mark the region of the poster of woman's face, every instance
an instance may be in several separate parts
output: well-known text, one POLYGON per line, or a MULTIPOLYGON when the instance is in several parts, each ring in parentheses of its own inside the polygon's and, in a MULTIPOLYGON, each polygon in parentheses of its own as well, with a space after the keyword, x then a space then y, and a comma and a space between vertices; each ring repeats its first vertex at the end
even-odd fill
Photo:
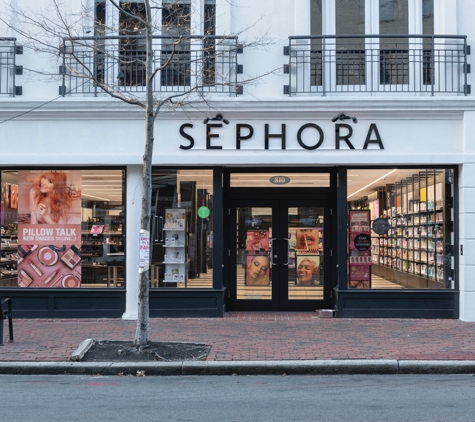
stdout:
POLYGON ((318 229, 314 228, 298 228, 296 234, 297 239, 296 240, 296 250, 318 250, 320 246, 320 233, 318 229))
POLYGON ((297 278, 297 285, 302 286, 312 286, 319 285, 320 271, 319 264, 320 266, 320 259, 319 255, 306 255, 297 255, 297 266, 296 270, 297 278))
POLYGON ((248 255, 246 262, 246 285, 250 286, 265 285, 269 285, 270 283, 269 271, 270 265, 270 260, 268 255, 261 254, 263 255, 248 255))
POLYGON ((65 171, 57 170, 31 171, 26 170, 18 172, 18 213, 26 216, 30 216, 31 220, 27 223, 36 224, 81 224, 81 180, 82 172, 79 170, 69 170, 65 171))

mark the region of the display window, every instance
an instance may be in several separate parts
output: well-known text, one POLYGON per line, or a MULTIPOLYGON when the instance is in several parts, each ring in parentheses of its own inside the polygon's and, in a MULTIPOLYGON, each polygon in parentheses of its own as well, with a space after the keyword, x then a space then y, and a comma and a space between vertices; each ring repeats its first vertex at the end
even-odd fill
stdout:
POLYGON ((124 170, 34 169, 1 171, 1 202, 0 287, 37 288, 89 288, 124 287, 124 249, 123 245, 124 217, 123 197, 125 174, 124 170))
POLYGON ((455 240, 454 227, 454 169, 437 168, 433 169, 389 169, 348 169, 348 273, 347 289, 454 289, 454 244, 455 240))
POLYGON ((212 270, 213 262, 213 171, 205 169, 185 170, 154 168, 152 174, 152 203, 150 284, 152 288, 213 288, 212 270))

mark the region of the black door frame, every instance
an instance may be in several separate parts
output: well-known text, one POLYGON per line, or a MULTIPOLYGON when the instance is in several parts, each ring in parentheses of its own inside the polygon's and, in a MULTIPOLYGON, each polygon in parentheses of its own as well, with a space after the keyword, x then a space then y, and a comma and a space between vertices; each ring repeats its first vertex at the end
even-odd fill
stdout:
MULTIPOLYGON (((240 168, 225 168, 223 172, 223 200, 224 210, 223 227, 226 228, 223 233, 223 276, 224 286, 227 290, 225 297, 227 310, 234 310, 236 304, 232 297, 234 293, 231 278, 232 272, 237 270, 231 263, 236 261, 231 252, 236 233, 231 230, 231 205, 237 201, 249 201, 251 193, 260 200, 259 205, 266 201, 261 198, 280 199, 285 196, 286 200, 300 201, 304 198, 314 200, 313 206, 324 206, 326 210, 325 224, 329 227, 325 234, 325 241, 329 246, 328 251, 325 255, 329 262, 325 264, 325 281, 324 285, 326 302, 312 300, 308 307, 296 306, 294 310, 314 310, 324 305, 330 307, 334 307, 334 299, 333 290, 337 287, 338 269, 337 238, 338 234, 336 205, 337 195, 337 168, 300 168, 297 172, 295 169, 275 168, 248 169, 240 168), (230 188, 230 177, 231 173, 274 173, 278 175, 284 173, 330 173, 330 186, 323 188, 297 188, 283 187, 261 188, 230 188)), ((275 306, 271 301, 261 300, 259 311, 273 311, 275 306)), ((256 310, 256 306, 251 304, 247 310, 256 310)), ((295 301, 296 305, 302 301, 295 301)))
POLYGON ((331 306, 331 276, 325 270, 332 268, 331 214, 331 209, 328 199, 300 199, 305 191, 300 189, 294 192, 273 190, 267 193, 268 199, 262 199, 263 189, 247 189, 248 199, 230 199, 229 237, 231 241, 229 247, 230 264, 228 274, 230 296, 229 306, 232 310, 298 311, 308 311, 331 306), (285 241, 288 231, 288 209, 294 207, 307 207, 320 208, 324 209, 324 286, 324 300, 289 300, 288 295, 288 266, 284 264, 288 259, 288 245, 285 241), (272 211, 272 236, 274 240, 272 250, 273 257, 272 284, 272 300, 237 300, 237 254, 235 236, 237 224, 236 209, 240 207, 269 207, 272 211))

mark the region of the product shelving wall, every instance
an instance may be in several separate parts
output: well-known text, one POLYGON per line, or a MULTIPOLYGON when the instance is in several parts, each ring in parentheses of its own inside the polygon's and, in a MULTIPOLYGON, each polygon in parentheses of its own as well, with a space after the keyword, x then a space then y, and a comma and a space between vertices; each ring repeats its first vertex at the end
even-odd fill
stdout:
POLYGON ((16 230, 15 229, 13 234, 2 233, 0 249, 0 287, 16 287, 18 284, 18 273, 17 269, 18 257, 18 248, 16 230))
MULTIPOLYGON (((389 221, 391 228, 387 235, 376 235, 373 231, 372 242, 372 264, 374 273, 407 288, 451 288, 453 281, 453 246, 452 199, 450 170, 435 169, 421 171, 394 184, 386 187, 386 199, 382 213, 389 221)), ((371 218, 378 218, 375 212, 371 218)))

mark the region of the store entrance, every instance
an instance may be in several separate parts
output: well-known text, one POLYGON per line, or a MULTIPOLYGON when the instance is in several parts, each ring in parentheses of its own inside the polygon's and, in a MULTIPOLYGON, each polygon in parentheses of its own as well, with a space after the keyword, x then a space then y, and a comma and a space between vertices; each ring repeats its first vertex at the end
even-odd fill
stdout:
POLYGON ((305 189, 247 189, 247 199, 230 200, 230 238, 229 309, 234 310, 253 310, 298 311, 313 310, 330 306, 331 276, 331 262, 330 207, 327 199, 300 199, 315 197, 315 190, 305 189))

